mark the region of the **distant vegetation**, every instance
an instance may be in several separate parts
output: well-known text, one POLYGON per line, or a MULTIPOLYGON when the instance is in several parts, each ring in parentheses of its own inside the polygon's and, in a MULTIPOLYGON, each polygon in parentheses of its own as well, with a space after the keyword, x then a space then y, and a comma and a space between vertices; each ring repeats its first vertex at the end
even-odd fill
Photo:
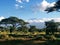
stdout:
POLYGON ((28 24, 30 23, 26 22, 23 20, 16 17, 8 17, 10 18, 6 18, 0 21, 0 32, 10 32, 10 34, 15 32, 19 33, 18 32, 28 33, 29 31, 29 33, 40 32, 38 33, 42 32, 46 32, 44 33, 49 35, 49 33, 52 34, 56 33, 54 32, 59 32, 60 30, 60 28, 58 28, 60 24, 59 22, 54 22, 54 20, 49 21, 45 22, 46 28, 40 29, 36 28, 36 26, 31 26, 29 27, 31 28, 27 27, 27 23, 28 24))
POLYGON ((24 40, 28 40, 32 41, 33 40, 37 40, 38 41, 39 39, 40 43, 42 40, 44 42, 48 40, 60 40, 60 28, 58 28, 60 24, 60 22, 54 22, 54 20, 49 21, 45 22, 46 28, 40 29, 36 28, 36 26, 31 26, 29 27, 31 28, 27 27, 27 23, 28 24, 30 23, 26 22, 23 20, 16 17, 9 17, 7 18, 6 18, 0 21, 0 41, 9 40, 21 40, 19 41, 24 40), (40 40, 41 40, 41 41, 40 42, 40 40))
MULTIPOLYGON (((60 22, 54 22, 54 20, 48 21, 45 22, 46 28, 40 29, 36 28, 36 26, 31 26, 29 27, 31 28, 27 27, 27 23, 28 24, 30 23, 26 22, 23 20, 16 17, 10 17, 6 18, 0 21, 0 45, 60 45, 60 22)), ((47 11, 49 14, 49 12, 56 11, 60 12, 60 0, 58 0, 55 5, 55 6, 48 8, 44 11, 47 11)))
POLYGON ((16 17, 8 17, 10 18, 6 18, 0 21, 0 31, 10 31, 10 33, 15 32, 13 31, 18 31, 22 32, 20 31, 25 32, 37 32, 35 31, 40 32, 45 31, 45 29, 39 29, 35 27, 37 26, 31 26, 29 27, 31 28, 27 27, 28 26, 26 25, 30 23, 26 22, 23 20, 16 17))

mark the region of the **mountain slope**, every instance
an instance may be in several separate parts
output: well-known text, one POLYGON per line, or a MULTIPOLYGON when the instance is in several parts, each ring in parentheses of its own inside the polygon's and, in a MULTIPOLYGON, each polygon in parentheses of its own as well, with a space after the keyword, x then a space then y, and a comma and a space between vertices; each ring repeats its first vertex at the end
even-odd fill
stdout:
POLYGON ((27 20, 25 21, 30 23, 27 25, 31 25, 36 26, 36 27, 41 29, 47 27, 45 25, 45 21, 55 20, 53 21, 58 22, 60 22, 60 18, 44 18, 40 19, 33 19, 27 20))

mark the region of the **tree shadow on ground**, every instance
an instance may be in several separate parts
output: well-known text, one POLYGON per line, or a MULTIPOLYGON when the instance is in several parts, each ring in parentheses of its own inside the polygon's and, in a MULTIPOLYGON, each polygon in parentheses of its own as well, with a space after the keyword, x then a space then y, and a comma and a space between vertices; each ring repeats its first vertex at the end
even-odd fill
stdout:
POLYGON ((50 40, 44 42, 40 42, 42 41, 35 43, 37 42, 33 42, 37 40, 24 40, 26 41, 20 40, 8 40, 6 41, 0 41, 0 45, 60 45, 60 40, 52 40, 54 41, 50 40))

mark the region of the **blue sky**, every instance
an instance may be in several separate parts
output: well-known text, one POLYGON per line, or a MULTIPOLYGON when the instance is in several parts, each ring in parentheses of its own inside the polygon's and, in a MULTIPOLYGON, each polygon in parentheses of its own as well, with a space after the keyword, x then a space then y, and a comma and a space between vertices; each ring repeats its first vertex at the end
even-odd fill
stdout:
MULTIPOLYGON (((29 1, 25 0, 21 0, 21 2, 20 2, 17 0, 0 0, 0 16, 7 17, 12 16, 16 16, 17 17, 25 20, 35 18, 37 19, 42 18, 59 18, 60 17, 59 13, 60 15, 60 12, 55 12, 57 11, 53 12, 47 14, 47 12, 43 12, 38 10, 40 9, 36 10, 35 7, 37 8, 37 4, 39 4, 43 1, 41 0, 27 0, 29 1)), ((46 0, 50 3, 51 3, 57 0, 46 0)))

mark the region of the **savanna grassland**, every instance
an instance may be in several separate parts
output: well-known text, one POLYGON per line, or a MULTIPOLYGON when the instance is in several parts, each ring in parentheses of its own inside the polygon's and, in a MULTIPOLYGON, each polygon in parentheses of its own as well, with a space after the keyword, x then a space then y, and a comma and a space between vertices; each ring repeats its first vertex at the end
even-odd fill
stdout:
POLYGON ((23 20, 16 17, 10 17, 5 19, 4 19, 0 21, 0 45, 58 45, 56 44, 60 45, 60 29, 58 27, 60 23, 58 22, 54 22, 54 20, 49 21, 45 22, 46 28, 40 29, 36 28, 36 26, 31 26, 30 24, 30 27, 26 27, 28 26, 26 25, 30 23, 26 22, 23 20))
POLYGON ((54 36, 54 35, 47 36, 46 37, 45 32, 37 32, 39 33, 35 32, 33 33, 27 32, 29 33, 25 33, 21 32, 23 33, 19 32, 14 32, 16 33, 12 32, 12 34, 5 32, 1 32, 0 37, 0 45, 58 45, 56 44, 60 45, 60 39, 54 36))

